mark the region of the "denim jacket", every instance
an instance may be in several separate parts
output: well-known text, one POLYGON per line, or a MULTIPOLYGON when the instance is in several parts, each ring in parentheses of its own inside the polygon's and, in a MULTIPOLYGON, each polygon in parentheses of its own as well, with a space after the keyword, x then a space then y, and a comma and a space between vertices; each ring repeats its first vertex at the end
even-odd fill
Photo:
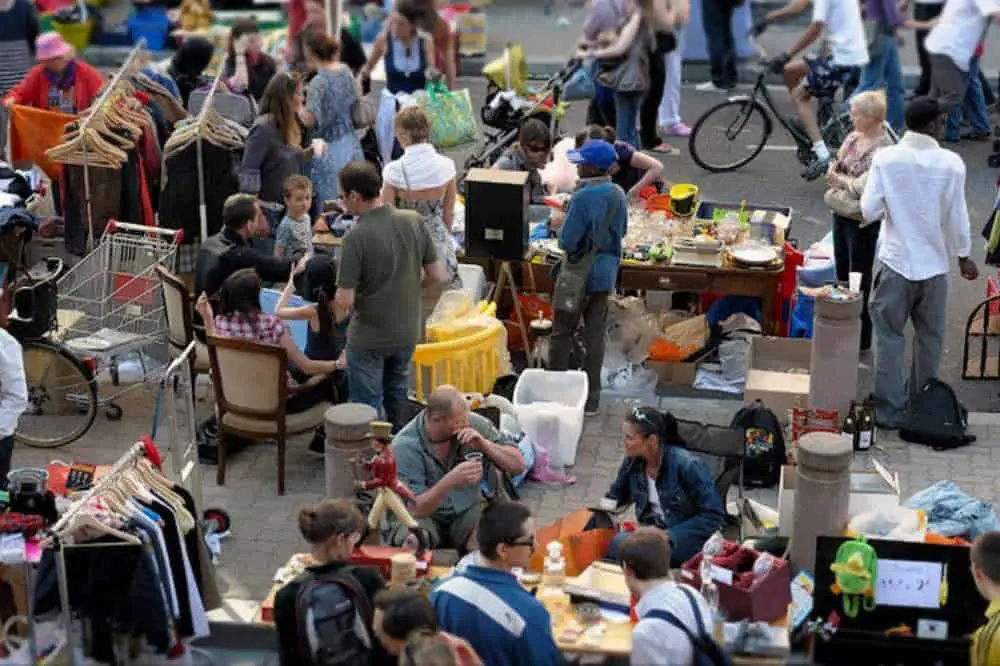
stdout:
POLYGON ((641 459, 625 458, 607 495, 621 506, 634 503, 639 523, 668 529, 674 559, 684 561, 697 553, 710 535, 722 527, 725 513, 723 505, 705 464, 690 452, 678 446, 665 445, 661 447, 661 460, 658 477, 655 482, 664 516, 663 521, 655 514, 649 498, 645 461, 641 459))

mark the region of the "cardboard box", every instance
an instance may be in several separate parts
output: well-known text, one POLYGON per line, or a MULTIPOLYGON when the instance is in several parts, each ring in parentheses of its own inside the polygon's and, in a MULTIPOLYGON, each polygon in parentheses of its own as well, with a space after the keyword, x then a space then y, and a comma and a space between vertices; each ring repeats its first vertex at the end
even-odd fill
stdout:
POLYGON ((657 386, 662 387, 670 385, 683 385, 692 386, 700 363, 699 361, 683 362, 671 362, 647 361, 647 367, 656 372, 658 378, 657 386))
MULTIPOLYGON (((851 492, 849 502, 849 518, 868 511, 882 509, 894 509, 900 505, 900 486, 898 474, 890 472, 876 460, 872 459, 876 471, 851 472, 851 492)), ((779 483, 778 510, 779 515, 778 524, 779 535, 791 537, 794 514, 794 500, 797 475, 794 466, 783 466, 779 483)))
POLYGON ((743 398, 748 405, 758 399, 784 423, 788 421, 790 411, 794 408, 807 406, 810 388, 811 340, 774 337, 756 337, 751 340, 748 367, 743 398))
MULTIPOLYGON (((755 578, 749 588, 738 587, 735 573, 713 563, 710 568, 712 577, 719 591, 719 604, 729 621, 739 621, 744 620, 770 622, 786 617, 791 600, 790 573, 788 561, 774 557, 772 569, 761 577, 755 578)), ((700 590, 701 584, 700 567, 703 553, 699 553, 681 565, 680 580, 700 590)), ((723 549, 724 553, 734 548, 746 556, 749 561, 746 572, 762 553, 751 548, 727 542, 723 549)))

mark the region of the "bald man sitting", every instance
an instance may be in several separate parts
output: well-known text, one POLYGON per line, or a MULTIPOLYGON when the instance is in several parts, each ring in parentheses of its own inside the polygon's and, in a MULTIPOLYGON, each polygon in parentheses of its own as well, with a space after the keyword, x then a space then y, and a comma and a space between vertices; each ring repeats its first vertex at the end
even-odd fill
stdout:
MULTIPOLYGON (((470 412, 464 397, 455 387, 445 385, 436 389, 428 398, 426 408, 398 432, 392 446, 397 465, 398 476, 417 496, 411 510, 418 523, 430 533, 431 546, 437 548, 455 548, 462 554, 476 550, 475 531, 485 501, 480 487, 483 471, 483 458, 487 458, 500 469, 512 475, 521 474, 525 469, 524 459, 516 446, 496 443, 500 433, 487 418, 470 412)), ((407 541, 409 532, 406 527, 394 522, 385 539, 388 544, 416 548, 416 540, 407 541)))

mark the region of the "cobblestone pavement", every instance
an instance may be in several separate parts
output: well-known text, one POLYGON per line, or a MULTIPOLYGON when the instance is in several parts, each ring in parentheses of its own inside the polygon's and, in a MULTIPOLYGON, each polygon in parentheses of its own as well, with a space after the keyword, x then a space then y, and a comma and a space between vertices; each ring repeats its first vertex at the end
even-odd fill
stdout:
MULTIPOLYGON (((296 509, 303 503, 321 499, 324 494, 324 468, 322 458, 307 451, 308 437, 296 437, 289 442, 287 457, 287 494, 281 498, 276 493, 275 452, 271 445, 258 444, 231 457, 225 487, 215 485, 214 467, 202 466, 205 507, 223 507, 233 518, 232 536, 223 544, 223 562, 217 571, 220 588, 228 603, 224 613, 233 618, 251 618, 270 587, 272 574, 291 554, 304 550, 295 521, 296 509)), ((651 397, 645 400, 605 396, 600 415, 587 419, 573 472, 577 483, 560 489, 531 482, 522 488, 522 498, 535 514, 539 524, 545 524, 574 509, 596 503, 608 488, 621 459, 621 426, 625 415, 637 404, 656 404, 680 417, 725 426, 740 404, 734 400, 679 399, 651 397)), ((1000 500, 1000 480, 993 471, 1000 467, 1000 415, 972 414, 973 430, 980 440, 974 445, 957 451, 938 453, 926 447, 904 444, 890 437, 883 437, 880 458, 900 475, 903 498, 941 479, 951 479, 978 498, 995 502, 1000 500)), ((83 439, 63 449, 49 451, 17 447, 14 466, 41 466, 54 459, 73 460, 103 464, 114 462, 140 435, 149 433, 153 411, 153 394, 140 388, 124 403, 125 417, 116 423, 99 416, 93 428, 83 439)), ((774 508, 778 495, 775 489, 749 492, 749 496, 774 508)), ((198 402, 201 415, 211 412, 209 401, 198 402)), ((163 440, 157 442, 164 449, 170 444, 163 440)))

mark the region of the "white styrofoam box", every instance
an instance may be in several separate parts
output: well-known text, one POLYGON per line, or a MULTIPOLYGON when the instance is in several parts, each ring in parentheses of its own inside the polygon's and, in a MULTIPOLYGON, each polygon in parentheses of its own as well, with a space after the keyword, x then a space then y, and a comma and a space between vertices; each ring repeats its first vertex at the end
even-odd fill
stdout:
MULTIPOLYGON (((900 486, 898 474, 890 472, 877 461, 873 460, 875 471, 851 472, 848 518, 852 518, 864 512, 883 509, 894 509, 900 505, 900 486)), ((796 473, 795 466, 782 466, 779 484, 778 505, 779 520, 778 531, 781 536, 791 536, 794 516, 794 503, 796 483, 796 473)))
POLYGON ((579 371, 550 371, 535 369, 526 369, 521 374, 515 387, 513 403, 521 426, 534 443, 548 451, 554 466, 569 466, 575 463, 576 452, 583 428, 584 411, 588 393, 588 381, 586 373, 579 371))
POLYGON ((485 273, 482 267, 476 264, 458 263, 458 271, 462 284, 462 288, 471 291, 475 302, 482 300, 485 296, 486 286, 486 278, 485 273))

